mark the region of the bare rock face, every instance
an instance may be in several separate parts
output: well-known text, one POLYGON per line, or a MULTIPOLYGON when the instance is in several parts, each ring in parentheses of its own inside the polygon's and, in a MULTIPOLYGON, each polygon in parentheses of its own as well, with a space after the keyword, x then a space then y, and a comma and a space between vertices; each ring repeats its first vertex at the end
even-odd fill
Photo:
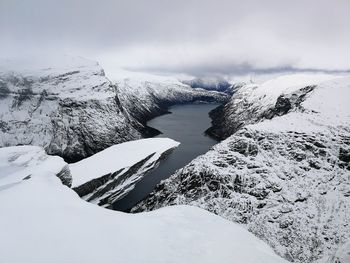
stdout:
POLYGON ((292 262, 312 262, 332 253, 350 237, 350 175, 348 155, 348 147, 350 140, 350 113, 344 98, 348 92, 349 78, 326 81, 313 85, 286 87, 283 93, 265 86, 243 87, 226 105, 221 108, 224 112, 224 133, 235 132, 231 136, 214 147, 207 153, 197 158, 166 180, 162 181, 150 195, 133 208, 133 212, 153 210, 165 206, 179 204, 194 205, 215 213, 229 220, 243 224, 250 231, 271 245, 277 253, 292 262))
POLYGON ((60 172, 55 175, 61 180, 62 184, 67 185, 65 186, 71 187, 72 183, 72 176, 68 165, 65 165, 60 172))

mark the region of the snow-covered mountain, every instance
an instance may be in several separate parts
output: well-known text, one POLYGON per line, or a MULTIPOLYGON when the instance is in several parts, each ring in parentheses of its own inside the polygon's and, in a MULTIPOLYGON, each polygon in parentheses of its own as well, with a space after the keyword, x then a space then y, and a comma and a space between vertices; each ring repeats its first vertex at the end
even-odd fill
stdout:
POLYGON ((207 101, 214 101, 227 99, 226 95, 219 93, 192 89, 188 86, 181 84, 177 81, 168 81, 158 78, 153 78, 151 82, 139 81, 130 82, 123 75, 119 76, 123 84, 111 82, 105 75, 103 70, 98 63, 81 58, 71 57, 58 57, 50 60, 15 60, 1 61, 0 66, 0 147, 16 145, 38 145, 44 147, 49 154, 55 154, 63 157, 68 161, 77 161, 115 144, 135 139, 152 134, 152 130, 144 126, 147 120, 166 111, 166 106, 170 104, 202 100, 207 101))
POLYGON ((95 62, 79 58, 63 57, 53 61, 40 61, 35 64, 22 65, 19 61, 6 63, 2 62, 0 77, 0 119, 0 146, 5 146, 27 144, 43 146, 49 154, 61 155, 70 161, 75 161, 104 149, 111 145, 129 140, 140 138, 140 134, 132 124, 132 120, 123 111, 116 96, 115 88, 105 76, 101 67, 95 62))
POLYGON ((350 96, 350 78, 325 75, 305 75, 295 74, 274 79, 259 85, 251 84, 241 87, 227 104, 214 112, 214 127, 210 132, 222 137, 229 137, 212 148, 209 152, 197 158, 166 180, 160 183, 149 197, 136 206, 133 211, 148 211, 173 204, 185 204, 201 207, 232 221, 245 225, 249 231, 269 243, 278 254, 293 262, 309 262, 326 257, 331 254, 350 238, 350 108, 348 103, 350 96))
MULTIPOLYGON (((57 175, 62 178, 62 172, 67 175, 67 165, 62 158, 55 156, 48 156, 42 148, 35 146, 17 146, 0 148, 0 227, 1 231, 0 246, 1 261, 15 263, 31 262, 42 263, 108 262, 160 262, 226 262, 233 258, 236 262, 257 263, 281 263, 286 261, 276 255, 268 245, 240 226, 201 209, 187 206, 180 206, 165 208, 154 212, 135 215, 105 209, 84 201, 71 189, 62 183, 57 175)), ((72 171, 79 170, 74 167, 72 171)))
POLYGON ((186 80, 182 80, 182 83, 186 84, 192 87, 193 88, 202 88, 208 90, 212 90, 230 93, 232 93, 232 88, 231 90, 232 85, 225 79, 221 77, 208 77, 204 78, 197 78, 186 80))

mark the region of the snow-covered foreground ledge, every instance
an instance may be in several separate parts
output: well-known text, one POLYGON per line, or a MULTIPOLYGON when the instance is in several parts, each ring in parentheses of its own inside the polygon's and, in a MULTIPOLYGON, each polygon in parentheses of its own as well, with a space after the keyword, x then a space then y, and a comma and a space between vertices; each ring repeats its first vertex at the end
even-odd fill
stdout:
POLYGON ((61 158, 47 155, 41 148, 33 146, 0 148, 0 227, 1 231, 0 246, 1 261, 12 263, 19 262, 51 263, 58 262, 101 262, 209 262, 264 262, 286 262, 275 254, 270 247, 240 226, 198 208, 186 206, 177 206, 165 208, 152 212, 133 215, 105 209, 84 201, 73 191, 62 183, 56 175, 66 168, 66 164, 61 158))
POLYGON ((72 188, 82 197, 88 201, 96 203, 102 206, 109 206, 132 190, 137 182, 150 170, 157 166, 160 160, 172 150, 180 144, 172 139, 164 138, 150 138, 122 143, 110 147, 90 157, 76 163, 69 165, 72 177, 72 188))

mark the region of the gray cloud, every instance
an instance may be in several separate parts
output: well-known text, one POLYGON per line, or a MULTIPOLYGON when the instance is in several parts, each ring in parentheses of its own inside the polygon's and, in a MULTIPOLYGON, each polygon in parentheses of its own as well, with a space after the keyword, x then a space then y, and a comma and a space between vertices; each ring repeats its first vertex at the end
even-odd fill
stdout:
POLYGON ((251 71, 260 72, 274 70, 303 70, 307 69, 320 70, 350 70, 350 35, 347 28, 350 24, 350 2, 346 0, 272 1, 251 0, 246 1, 224 0, 220 1, 190 0, 185 1, 157 0, 102 1, 90 0, 63 0, 59 1, 41 0, 18 1, 14 0, 0 0, 0 53, 2 57, 17 55, 37 54, 46 55, 58 53, 81 55, 98 60, 108 67, 122 67, 135 70, 197 74, 220 74, 243 73, 251 71))

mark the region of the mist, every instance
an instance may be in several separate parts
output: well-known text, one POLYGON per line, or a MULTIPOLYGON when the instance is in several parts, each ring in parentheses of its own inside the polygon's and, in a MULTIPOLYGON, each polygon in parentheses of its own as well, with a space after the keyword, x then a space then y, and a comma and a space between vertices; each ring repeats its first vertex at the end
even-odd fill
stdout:
POLYGON ((32 1, 0 0, 0 57, 47 56, 62 54, 85 57, 98 61, 110 70, 117 68, 161 74, 187 74, 197 76, 239 74, 282 71, 346 71, 350 69, 350 35, 347 28, 350 24, 350 2, 346 0, 274 1, 199 1, 195 0, 183 1, 152 0, 146 1, 96 1, 90 0, 64 1, 32 1))

